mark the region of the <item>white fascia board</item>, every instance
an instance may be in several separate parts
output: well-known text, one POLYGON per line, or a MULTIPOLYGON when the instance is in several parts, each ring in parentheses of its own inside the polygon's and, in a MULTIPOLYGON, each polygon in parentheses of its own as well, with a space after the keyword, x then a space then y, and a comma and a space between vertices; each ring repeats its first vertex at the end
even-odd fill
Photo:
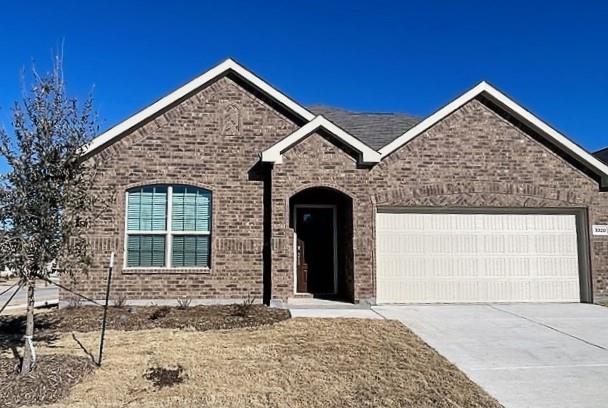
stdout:
POLYGON ((289 135, 262 153, 261 158, 262 162, 278 163, 282 163, 282 153, 301 140, 319 129, 324 129, 349 146, 360 153, 360 162, 369 164, 378 163, 380 160, 380 153, 379 153, 322 116, 318 116, 299 129, 289 135))
POLYGON ((585 163, 608 181, 608 166, 565 136, 556 130, 488 83, 483 81, 412 128, 379 150, 382 159, 389 155, 470 101, 481 94, 484 93, 519 119, 536 129, 577 158, 585 163))
POLYGON ((486 83, 486 92, 493 100, 503 106, 521 120, 532 127, 537 129, 561 146, 567 151, 571 153, 577 158, 587 163, 592 168, 596 170, 603 178, 608 176, 608 166, 595 157, 580 146, 527 110, 497 89, 486 83))
POLYGON ((229 59, 212 68, 193 80, 164 97, 115 126, 111 128, 91 141, 85 149, 84 154, 88 154, 141 123, 205 84, 223 75, 229 71, 232 71, 250 83, 261 91, 305 120, 309 121, 313 119, 315 115, 233 60, 229 59))

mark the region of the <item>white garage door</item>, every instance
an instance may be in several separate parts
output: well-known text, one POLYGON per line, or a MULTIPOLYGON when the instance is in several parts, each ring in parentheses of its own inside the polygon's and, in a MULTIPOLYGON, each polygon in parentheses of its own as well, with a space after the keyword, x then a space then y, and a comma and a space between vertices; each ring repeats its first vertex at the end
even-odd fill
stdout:
POLYGON ((492 302, 552 302, 580 300, 576 223, 576 215, 516 214, 447 214, 377 213, 377 303, 492 302))

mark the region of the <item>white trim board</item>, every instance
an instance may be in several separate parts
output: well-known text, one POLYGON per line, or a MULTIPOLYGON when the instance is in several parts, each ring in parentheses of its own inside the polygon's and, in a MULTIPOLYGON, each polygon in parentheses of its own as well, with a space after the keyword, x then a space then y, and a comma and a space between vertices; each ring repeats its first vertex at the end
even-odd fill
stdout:
POLYGON ((519 120, 544 135, 556 144, 592 170, 602 178, 602 185, 608 185, 608 166, 596 158, 590 153, 553 128, 484 80, 477 85, 431 115, 379 150, 382 160, 422 133, 430 128, 467 103, 482 94, 505 109, 519 120))
POLYGON ((381 158, 380 154, 364 143, 339 127, 321 115, 319 115, 305 125, 278 142, 260 154, 262 162, 277 163, 282 163, 282 154, 291 147, 311 134, 320 129, 324 129, 341 141, 355 150, 360 153, 359 162, 367 164, 374 164, 379 162, 381 158))
POLYGON ((124 121, 106 131, 91 141, 85 149, 84 154, 89 154, 112 140, 130 130, 195 90, 216 79, 229 72, 233 72, 244 79, 258 89, 297 115, 308 121, 312 120, 315 115, 279 91, 232 59, 227 59, 186 84, 133 115, 124 121))

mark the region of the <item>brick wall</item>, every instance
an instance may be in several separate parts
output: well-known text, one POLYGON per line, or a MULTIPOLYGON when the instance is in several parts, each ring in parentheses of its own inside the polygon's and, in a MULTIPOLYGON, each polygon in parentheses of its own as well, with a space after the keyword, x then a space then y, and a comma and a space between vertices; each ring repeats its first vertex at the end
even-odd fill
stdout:
MULTIPOLYGON (((114 206, 92 227, 90 236, 95 252, 94 264, 88 276, 80 278, 75 288, 89 296, 102 298, 108 256, 113 249, 117 254, 117 265, 113 288, 115 294, 124 294, 130 299, 174 299, 178 297, 237 299, 251 294, 261 297, 263 280, 264 184, 258 160, 259 153, 297 128, 295 124, 229 78, 222 78, 94 156, 101 164, 98 189, 114 197, 114 206), (213 196, 212 255, 210 270, 123 270, 125 190, 133 186, 152 183, 186 183, 211 189, 213 196)), ((608 223, 608 193, 598 192, 598 183, 480 101, 475 99, 372 168, 358 166, 352 154, 335 145, 327 135, 314 134, 287 151, 281 164, 275 164, 271 175, 272 297, 285 299, 294 293, 293 232, 289 227, 289 197, 310 187, 330 187, 352 198, 354 279, 353 298, 357 301, 374 300, 374 227, 375 211, 378 206, 483 207, 567 207, 588 209, 590 223, 608 223)), ((608 296, 608 237, 590 237, 594 293, 608 296)))
MULTIPOLYGON (((474 100, 387 158, 371 171, 369 183, 374 186, 374 194, 377 205, 461 207, 532 207, 586 208, 588 212, 590 224, 608 224, 608 192, 599 192, 599 183, 579 170, 531 136, 514 125, 478 100, 474 100)), ((608 295, 608 237, 590 236, 593 289, 597 296, 608 295)))
MULTIPOLYGON (((353 158, 319 135, 309 137, 284 155, 284 163, 276 165, 273 171, 273 233, 278 243, 273 254, 273 296, 286 297, 293 292, 292 240, 290 230, 285 227, 287 212, 286 203, 290 196, 301 189, 318 185, 333 187, 353 197, 355 278, 355 299, 360 301, 373 298, 375 293, 374 228, 374 214, 378 206, 429 207, 533 207, 586 208, 589 215, 589 223, 608 223, 608 193, 600 193, 598 183, 525 132, 478 100, 474 100, 370 169, 357 168, 353 158)), ((608 237, 591 237, 591 255, 593 290, 597 296, 608 295, 608 237)))
POLYGON ((113 206, 92 228, 90 235, 94 250, 94 261, 88 276, 80 276, 75 286, 77 290, 95 298, 102 298, 105 289, 106 267, 110 253, 113 249, 117 254, 113 288, 114 295, 125 294, 128 300, 143 299, 175 299, 180 296, 199 298, 239 299, 251 294, 260 299, 262 294, 263 198, 263 181, 256 166, 260 152, 295 130, 295 124, 228 77, 224 77, 92 157, 99 162, 98 189, 113 197, 113 206), (160 269, 122 270, 123 260, 125 216, 125 191, 130 187, 154 183, 182 183, 203 187, 212 191, 213 196, 211 270, 160 269))
POLYGON ((293 267, 293 230, 289 228, 289 198, 303 190, 320 186, 332 188, 349 196, 352 200, 353 227, 354 289, 354 300, 370 299, 374 296, 371 280, 372 260, 369 254, 373 244, 372 237, 368 232, 373 224, 372 200, 365 185, 369 169, 358 168, 355 158, 337 147, 326 138, 318 134, 313 134, 285 153, 282 164, 275 164, 272 175, 272 221, 273 239, 272 264, 272 297, 285 299, 293 293, 294 272, 293 267))

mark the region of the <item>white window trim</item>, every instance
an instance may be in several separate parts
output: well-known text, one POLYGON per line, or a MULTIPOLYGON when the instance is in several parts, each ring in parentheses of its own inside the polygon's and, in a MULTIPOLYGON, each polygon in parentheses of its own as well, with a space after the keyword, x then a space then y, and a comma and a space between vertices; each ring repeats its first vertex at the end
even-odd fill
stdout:
MULTIPOLYGON (((210 218, 209 231, 172 231, 172 214, 173 186, 182 184, 159 184, 167 187, 166 228, 160 231, 132 230, 128 230, 128 203, 129 191, 125 192, 124 210, 125 208, 124 223, 123 268, 123 270, 133 271, 134 270, 148 270, 152 269, 156 270, 160 269, 167 270, 210 270, 211 260, 211 248, 209 248, 209 266, 172 266, 172 244, 174 235, 203 236, 211 236, 213 217, 212 213, 213 209, 213 197, 211 196, 210 218), (131 235, 154 235, 165 236, 165 266, 135 266, 129 267, 127 263, 128 243, 128 237, 131 235)), ((135 188, 141 188, 146 186, 133 187, 135 188)), ((197 188, 201 187, 191 186, 197 188)))

